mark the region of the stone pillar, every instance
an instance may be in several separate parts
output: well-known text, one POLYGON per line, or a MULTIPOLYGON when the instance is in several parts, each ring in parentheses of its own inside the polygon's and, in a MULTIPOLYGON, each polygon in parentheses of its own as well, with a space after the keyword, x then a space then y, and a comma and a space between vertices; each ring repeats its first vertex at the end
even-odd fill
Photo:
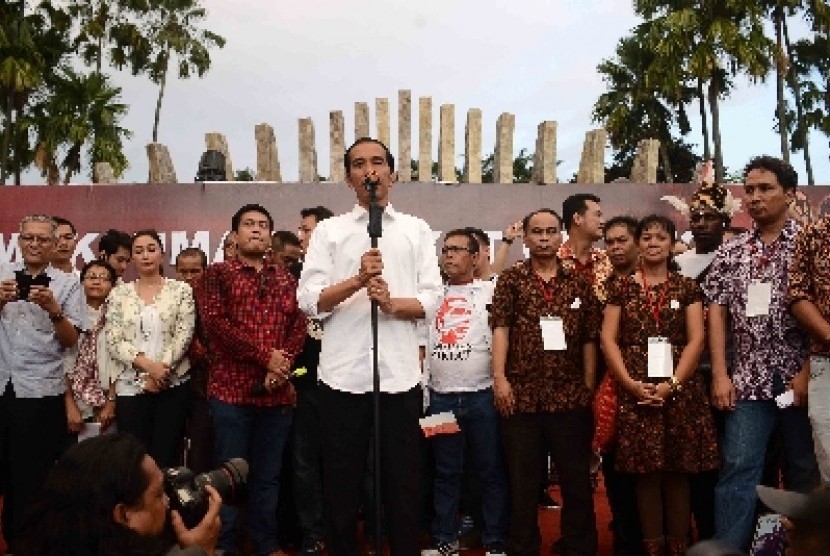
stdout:
POLYGON ((494 158, 494 183, 513 183, 513 164, 514 160, 513 149, 513 139, 515 123, 515 115, 508 113, 503 113, 497 118, 496 131, 496 140, 494 158))
POLYGON ((115 184, 117 181, 112 168, 108 162, 98 162, 94 164, 93 171, 93 184, 115 184))
POLYGON ((632 167, 630 177, 630 181, 634 183, 641 183, 652 184, 657 183, 657 172, 659 160, 659 152, 660 144, 659 140, 653 139, 644 139, 639 142, 636 155, 632 167))
POLYGON ((257 162, 256 181, 269 181, 282 182, 277 144, 273 127, 265 123, 260 123, 255 126, 255 137, 257 162))
POLYGON ((354 140, 365 137, 370 137, 369 120, 369 107, 367 102, 355 102, 355 133, 354 140))
POLYGON ((457 182, 458 180, 455 170, 455 129, 454 105, 450 104, 445 104, 440 106, 440 118, 439 147, 438 158, 439 162, 438 175, 440 181, 457 182))
POLYGON ((544 121, 538 125, 537 130, 536 150, 534 157, 534 162, 531 179, 531 183, 538 184, 547 184, 556 183, 556 169, 557 165, 556 156, 556 139, 557 123, 554 121, 544 121))
POLYGON ((318 182, 317 158, 313 120, 310 118, 299 118, 299 181, 305 183, 318 182))
POLYGON ((583 148, 577 179, 577 183, 584 183, 593 184, 605 182, 605 171, 604 167, 605 155, 605 149, 607 138, 607 132, 603 129, 598 129, 587 132, 583 148))
POLYGON ((210 132, 205 134, 205 142, 207 150, 215 150, 223 153, 225 157, 225 161, 226 181, 234 181, 235 177, 228 145, 226 137, 222 134, 217 132, 210 132))
POLYGON ((164 145, 160 143, 149 143, 146 148, 149 161, 149 183, 178 183, 170 154, 168 148, 164 145))
POLYGON ((467 113, 467 118, 465 128, 465 156, 463 178, 466 183, 482 183, 482 117, 481 110, 477 108, 470 108, 467 113))
POLYGON ((344 116, 342 111, 330 111, 330 161, 329 180, 336 183, 345 182, 344 156, 345 152, 345 125, 344 116))
POLYGON ((419 148, 418 171, 418 178, 420 182, 428 182, 432 181, 432 97, 419 97, 419 148))
POLYGON ((377 138, 381 142, 388 147, 390 146, 390 123, 389 100, 388 98, 376 98, 375 101, 376 116, 377 138))
POLYGON ((397 161, 399 181, 407 182, 411 181, 411 140, 412 136, 411 121, 411 90, 398 90, 398 157, 397 161))

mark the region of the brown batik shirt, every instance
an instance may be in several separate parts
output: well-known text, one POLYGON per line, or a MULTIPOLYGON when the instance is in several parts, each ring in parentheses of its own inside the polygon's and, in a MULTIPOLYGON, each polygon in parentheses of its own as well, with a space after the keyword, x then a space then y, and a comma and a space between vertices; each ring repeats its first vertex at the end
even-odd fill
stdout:
MULTIPOLYGON (((796 239, 793 258, 790 268, 787 296, 787 305, 791 307, 795 303, 802 300, 807 300, 814 304, 824 319, 830 320, 830 217, 825 217, 819 221, 801 230, 796 239)), ((827 355, 828 345, 820 340, 813 338, 811 344, 811 353, 827 355)))
POLYGON ((532 270, 530 262, 503 271, 497 283, 491 308, 491 324, 493 328, 504 327, 509 329, 509 339, 505 370, 505 374, 515 396, 517 411, 530 413, 543 412, 558 412, 587 407, 592 403, 592 394, 585 384, 583 357, 583 344, 597 341, 601 317, 599 303, 589 282, 581 276, 560 266, 556 276, 546 283, 532 270), (562 351, 544 350, 540 321, 545 316, 562 317, 567 349, 562 351))

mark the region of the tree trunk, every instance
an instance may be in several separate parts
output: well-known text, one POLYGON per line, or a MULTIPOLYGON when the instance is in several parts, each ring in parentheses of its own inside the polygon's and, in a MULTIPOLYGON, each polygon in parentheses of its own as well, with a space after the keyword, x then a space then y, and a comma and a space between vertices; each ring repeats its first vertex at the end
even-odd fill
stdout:
POLYGON ((170 47, 168 47, 165 56, 165 68, 161 76, 159 93, 156 105, 154 119, 154 123, 152 135, 152 140, 154 143, 158 141, 158 132, 160 117, 160 112, 162 104, 166 83, 166 79, 169 66, 169 59, 170 47))
POLYGON ((10 174, 8 170, 9 166, 9 152, 11 143, 11 139, 14 125, 12 121, 13 103, 13 93, 9 92, 6 98, 6 103, 4 109, 5 124, 0 153, 0 185, 6 185, 7 178, 10 174))
POLYGON ((698 78, 697 85, 697 92, 699 101, 701 121, 701 128, 703 139, 704 152, 703 155, 704 160, 709 160, 712 158, 710 145, 710 141, 707 116, 706 111, 706 99, 703 88, 703 81, 698 78))
MULTIPOLYGON (((793 92, 795 98, 796 114, 797 121, 795 129, 800 135, 800 143, 803 147, 804 159, 808 182, 808 185, 815 185, 815 181, 813 171, 809 146, 809 126, 805 125, 804 121, 803 106, 798 75, 791 67, 787 73, 789 85, 793 92)), ((787 22, 785 17, 782 22, 782 27, 786 51, 788 60, 792 60, 792 51, 789 36, 787 22)))
POLYGON ((660 141, 660 156, 665 176, 666 183, 675 183, 675 178, 672 168, 668 150, 668 146, 666 141, 660 141))
POLYGON ((720 94, 718 70, 717 67, 713 72, 709 85, 708 95, 712 120, 712 134, 714 149, 714 155, 715 177, 716 183, 723 183, 724 179, 724 174, 722 150, 720 130, 719 105, 719 92, 720 94))
POLYGON ((783 160, 788 163, 790 162, 790 152, 788 138, 789 128, 787 124, 786 103, 784 96, 784 78, 786 71, 786 63, 783 48, 782 28, 783 20, 783 12, 779 0, 774 11, 774 19, 776 35, 776 52, 775 56, 776 74, 776 83, 777 115, 780 141, 781 155, 783 160))

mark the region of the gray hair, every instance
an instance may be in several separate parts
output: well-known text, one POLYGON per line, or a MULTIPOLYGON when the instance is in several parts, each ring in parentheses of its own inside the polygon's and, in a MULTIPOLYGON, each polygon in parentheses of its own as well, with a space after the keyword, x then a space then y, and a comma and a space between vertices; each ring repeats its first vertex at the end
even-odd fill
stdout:
POLYGON ((25 224, 31 222, 44 223, 49 224, 52 232, 53 237, 57 238, 57 231, 58 225, 54 219, 51 216, 43 214, 35 214, 31 215, 27 215, 21 219, 19 227, 19 231, 22 232, 25 224))

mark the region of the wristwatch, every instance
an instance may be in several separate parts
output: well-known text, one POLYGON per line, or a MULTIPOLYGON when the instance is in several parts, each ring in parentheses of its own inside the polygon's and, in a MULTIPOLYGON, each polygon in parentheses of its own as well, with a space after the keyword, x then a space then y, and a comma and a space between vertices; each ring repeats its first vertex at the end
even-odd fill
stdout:
POLYGON ((672 376, 669 381, 671 390, 673 394, 682 392, 683 387, 681 382, 674 376, 672 376))
POLYGON ((50 314, 49 317, 50 321, 54 323, 56 323, 62 321, 65 317, 64 312, 60 311, 54 315, 50 314))

